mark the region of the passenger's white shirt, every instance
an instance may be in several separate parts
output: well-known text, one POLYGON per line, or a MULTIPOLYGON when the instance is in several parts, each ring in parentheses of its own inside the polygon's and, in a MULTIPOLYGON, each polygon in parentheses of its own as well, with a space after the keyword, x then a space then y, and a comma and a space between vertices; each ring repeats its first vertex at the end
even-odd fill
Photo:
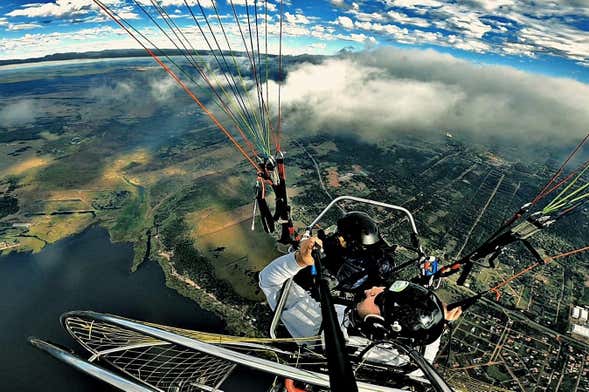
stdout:
MULTIPOLYGON (((289 294, 281 315, 281 319, 292 337, 306 337, 315 336, 319 334, 322 321, 320 305, 308 292, 294 282, 290 288, 289 294)), ((305 267, 300 267, 295 260, 294 252, 277 258, 260 272, 259 279, 259 284, 266 297, 273 311, 276 307, 283 284, 305 267)), ((403 355, 399 355, 395 349, 376 348, 367 353, 367 359, 395 366, 402 366, 409 360, 403 355)), ((346 307, 342 305, 335 305, 338 320, 349 346, 364 347, 371 342, 367 339, 355 336, 348 336, 344 320, 346 307)), ((424 357, 432 364, 439 349, 441 339, 437 340, 426 347, 424 357)))

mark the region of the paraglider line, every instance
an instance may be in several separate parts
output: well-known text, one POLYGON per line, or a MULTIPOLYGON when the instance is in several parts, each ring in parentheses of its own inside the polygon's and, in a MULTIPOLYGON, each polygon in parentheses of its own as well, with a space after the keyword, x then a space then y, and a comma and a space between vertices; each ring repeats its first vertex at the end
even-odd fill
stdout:
MULTIPOLYGON (((223 24, 217 7, 215 2, 212 3, 216 15, 217 21, 220 27, 226 42, 227 46, 229 50, 232 61, 237 71, 241 86, 245 94, 249 107, 254 107, 254 105, 249 94, 247 94, 247 89, 241 72, 240 67, 236 60, 230 43, 225 29, 223 24)), ((261 124, 258 118, 255 109, 253 112, 247 111, 247 114, 250 119, 253 114, 252 128, 252 135, 259 139, 260 137, 259 133, 256 129, 256 125, 253 122, 255 122, 261 129, 261 124)))
MULTIPOLYGON (((170 23, 168 22, 169 16, 165 10, 157 5, 153 0, 151 2, 185 50, 183 51, 178 45, 152 16, 148 13, 146 9, 139 4, 136 0, 134 0, 135 4, 143 11, 158 28, 183 55, 183 56, 198 72, 202 78, 216 97, 220 107, 231 119, 234 123, 237 130, 250 149, 253 156, 257 156, 253 146, 243 132, 235 115, 229 106, 227 105, 214 87, 210 80, 186 47, 170 23)), ((178 31, 179 28, 172 22, 178 31)), ((182 32, 179 33, 184 36, 182 32)))
MULTIPOLYGON (((249 37, 250 45, 252 53, 252 68, 256 85, 257 95, 259 106, 260 116, 262 119, 262 127, 266 136, 268 133, 266 122, 264 118, 264 105, 263 94, 261 90, 261 86, 258 69, 256 62, 256 56, 260 56, 259 55, 259 50, 257 55, 256 54, 253 39, 254 34, 252 30, 250 14, 248 0, 245 0, 245 4, 247 20, 249 37)), ((257 0, 254 0, 254 7, 256 16, 257 16, 256 3, 257 0)), ((257 28, 257 20, 256 22, 256 30, 257 28)), ((266 140, 266 137, 263 138, 266 140)))
POLYGON ((589 138, 589 132, 584 138, 569 155, 561 166, 548 182, 534 199, 531 204, 536 204, 540 200, 548 194, 554 190, 554 188, 547 192, 546 191, 550 186, 562 173, 564 169, 568 163, 574 156, 578 151, 586 142, 589 138))
POLYGON ((558 255, 549 257, 543 259, 543 263, 537 262, 531 265, 498 284, 489 290, 490 291, 497 293, 500 289, 539 266, 548 264, 553 261, 587 251, 589 250, 589 246, 581 248, 562 253, 558 255))
POLYGON ((281 137, 282 118, 281 117, 281 96, 282 74, 282 47, 283 25, 283 15, 284 17, 283 8, 283 0, 280 0, 280 10, 279 33, 279 43, 278 66, 278 100, 277 104, 278 108, 277 129, 275 142, 277 151, 281 151, 280 141, 281 137))
POLYGON ((209 111, 207 107, 202 103, 186 85, 174 72, 170 67, 163 62, 159 57, 133 34, 122 22, 118 20, 104 4, 99 0, 94 0, 96 4, 137 42, 141 45, 144 49, 182 88, 197 104, 215 124, 228 138, 253 167, 257 171, 257 166, 250 156, 245 151, 241 145, 237 141, 219 121, 213 113, 209 111))
MULTIPOLYGON (((253 135, 253 127, 255 127, 251 119, 251 115, 247 110, 247 106, 244 101, 240 91, 237 87, 237 84, 231 72, 229 74, 231 81, 227 75, 227 72, 223 72, 224 77, 230 87, 239 106, 243 113, 242 117, 252 131, 253 135), (247 120, 243 117, 246 116, 247 120)), ((200 25, 188 3, 184 0, 184 2, 203 37, 215 60, 220 69, 224 70, 209 40, 200 25)), ((202 15, 214 40, 223 61, 228 70, 229 66, 218 41, 215 36, 206 14, 199 0, 196 0, 202 15)))
MULTIPOLYGON (((229 0, 230 5, 231 5, 234 16, 244 45, 244 48, 251 66, 255 81, 256 81, 256 87, 258 92, 257 96, 259 108, 261 105, 259 98, 259 84, 257 80, 256 70, 255 66, 255 62, 253 58, 254 54, 250 52, 248 48, 247 41, 244 34, 233 0, 229 0)), ((263 118, 263 113, 260 108, 261 123, 265 122, 263 118)), ((248 26, 249 24, 249 10, 248 12, 248 26)), ((246 10, 248 10, 247 5, 247 0, 246 1, 246 10)), ((252 51, 253 53, 253 42, 252 44, 252 51)), ((263 128, 263 125, 260 126, 263 128)), ((262 136, 262 140, 264 139, 262 136)))

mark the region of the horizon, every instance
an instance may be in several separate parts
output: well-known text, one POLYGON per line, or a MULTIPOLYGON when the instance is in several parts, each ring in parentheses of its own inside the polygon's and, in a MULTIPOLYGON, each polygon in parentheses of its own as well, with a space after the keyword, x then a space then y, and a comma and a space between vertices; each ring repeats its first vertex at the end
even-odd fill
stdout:
MULTIPOLYGON (((262 22, 267 14, 269 40, 268 53, 277 53, 277 32, 281 13, 284 21, 283 54, 333 55, 344 49, 356 51, 391 46, 402 49, 432 49, 476 64, 503 65, 529 72, 573 79, 589 84, 589 1, 566 0, 556 8, 548 1, 524 2, 475 0, 462 4, 432 0, 384 0, 362 1, 334 0, 322 2, 288 1, 220 1, 202 0, 189 2, 196 14, 200 4, 207 13, 218 11, 221 19, 229 19, 234 8, 240 18, 246 18, 244 5, 258 5, 262 22)), ((98 52, 106 50, 128 50, 141 49, 118 26, 99 11, 92 0, 44 0, 34 3, 23 0, 10 0, 0 7, 0 60, 24 60, 59 54, 98 52)), ((107 0, 103 2, 143 32, 150 32, 150 23, 146 16, 154 7, 147 1, 107 0)), ((162 0, 161 4, 181 28, 192 31, 195 23, 182 0, 162 0)), ((173 48, 159 34, 153 34, 154 42, 161 48, 173 48)), ((206 49, 203 40, 193 35, 190 40, 195 49, 206 49)), ((229 39, 235 38, 234 25, 227 23, 229 39)), ((197 20, 204 20, 197 14, 197 20)))

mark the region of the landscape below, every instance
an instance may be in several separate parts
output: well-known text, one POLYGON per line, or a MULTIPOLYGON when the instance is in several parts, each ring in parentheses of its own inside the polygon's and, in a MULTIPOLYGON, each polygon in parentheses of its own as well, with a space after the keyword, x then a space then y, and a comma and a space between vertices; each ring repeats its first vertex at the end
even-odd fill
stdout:
MULTIPOLYGON (((44 246, 98 224, 107 229, 113 241, 132 242, 134 249, 133 271, 146 259, 157 260, 165 273, 166 284, 224 318, 231 333, 265 336, 270 313, 257 286, 257 272, 278 255, 273 237, 264 234, 258 221, 251 231, 254 177, 228 142, 175 86, 158 83, 165 75, 147 59, 122 59, 79 64, 74 61, 57 66, 41 64, 23 71, 16 67, 2 71, 0 102, 16 114, 0 128, 0 245, 4 252, 40 251, 44 246)), ((342 135, 308 133, 286 129, 284 145, 287 155, 289 192, 297 228, 309 223, 335 195, 353 195, 403 205, 414 213, 426 250, 446 261, 472 250, 510 214, 531 199, 558 165, 548 147, 539 150, 546 158, 538 160, 538 151, 523 154, 514 147, 486 146, 440 130, 438 136, 423 137, 407 133, 375 144, 342 135)), ((558 260, 513 283, 503 291, 499 301, 488 298, 470 310, 453 328, 451 351, 446 343, 438 362, 448 378, 468 388, 468 380, 476 379, 510 390, 589 390, 587 342, 570 335, 572 305, 589 306, 589 274, 586 259, 581 256, 558 260)), ((448 301, 485 289, 533 262, 523 249, 515 248, 503 255, 498 268, 477 271, 464 288, 455 286, 452 279, 445 283, 440 294, 448 301)), ((589 226, 587 208, 534 237, 534 243, 546 256, 583 246, 589 226)), ((372 209, 391 243, 407 243, 407 231, 400 217, 372 209)))

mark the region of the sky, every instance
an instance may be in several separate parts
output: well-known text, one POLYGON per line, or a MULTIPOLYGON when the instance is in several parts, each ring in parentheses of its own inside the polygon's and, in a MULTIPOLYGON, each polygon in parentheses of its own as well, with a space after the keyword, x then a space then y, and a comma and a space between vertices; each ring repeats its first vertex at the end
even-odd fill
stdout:
MULTIPOLYGON (((261 27, 267 11, 268 52, 277 52, 281 7, 283 15, 283 52, 289 54, 334 54, 343 49, 356 51, 387 46, 415 49, 431 49, 479 64, 507 65, 521 70, 561 77, 566 77, 589 83, 589 0, 522 0, 472 0, 454 1, 422 0, 306 0, 264 0, 256 0, 261 27)), ((37 57, 55 53, 80 52, 109 49, 141 48, 126 33, 97 8, 92 0, 3 0, 0 4, 0 60, 37 57)), ((142 11, 141 7, 163 24, 150 0, 101 0, 113 11, 151 39, 158 47, 172 47, 142 11)), ((254 0, 199 0, 200 5, 209 16, 214 32, 222 33, 214 17, 215 5, 231 42, 239 46, 239 31, 233 17, 233 5, 244 29, 247 22, 246 1, 253 20, 254 0)), ((158 2, 190 39, 195 48, 206 48, 206 42, 198 35, 193 17, 182 0, 152 0, 158 2)), ((196 0, 186 0, 198 21, 205 25, 196 0)))

